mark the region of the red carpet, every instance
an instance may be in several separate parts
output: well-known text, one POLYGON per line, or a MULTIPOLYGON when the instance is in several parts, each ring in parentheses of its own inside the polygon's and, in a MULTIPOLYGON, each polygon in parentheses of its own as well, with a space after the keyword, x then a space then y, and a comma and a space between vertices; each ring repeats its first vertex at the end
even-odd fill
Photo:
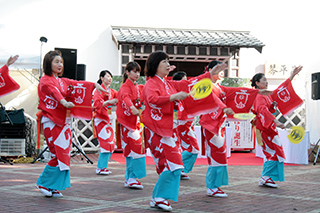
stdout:
MULTIPOLYGON (((228 158, 228 165, 232 165, 253 166, 259 166, 263 165, 263 159, 255 156, 255 153, 231 153, 231 157, 228 158)), ((125 158, 122 153, 113 153, 111 157, 111 159, 116 161, 122 164, 126 164, 125 158)), ((207 165, 207 158, 197 158, 195 165, 207 165)), ((149 165, 154 165, 154 162, 152 157, 148 156, 146 158, 146 164, 149 165)), ((298 164, 286 164, 285 162, 285 165, 293 165, 298 166, 298 164)))
MULTIPOLYGON (((254 153, 232 153, 230 158, 228 158, 228 165, 262 165, 263 163, 263 159, 261 158, 256 157, 254 153)), ((111 157, 111 159, 112 159, 122 164, 125 164, 125 157, 123 157, 122 153, 113 153, 111 157)), ((207 165, 207 158, 197 158, 195 165, 207 165)), ((146 158, 146 164, 149 165, 154 165, 154 162, 152 157, 148 156, 146 158)))

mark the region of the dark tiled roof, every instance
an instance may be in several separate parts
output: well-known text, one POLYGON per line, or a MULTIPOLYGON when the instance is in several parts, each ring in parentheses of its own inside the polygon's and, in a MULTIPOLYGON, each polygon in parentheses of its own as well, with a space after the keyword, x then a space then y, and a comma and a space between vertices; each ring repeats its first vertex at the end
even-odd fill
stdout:
POLYGON ((197 46, 239 47, 256 48, 260 53, 264 45, 261 41, 256 38, 252 36, 246 31, 224 31, 206 30, 202 29, 198 30, 194 29, 179 29, 157 28, 144 28, 134 27, 112 26, 112 32, 114 37, 119 44, 133 44, 174 45, 197 46))

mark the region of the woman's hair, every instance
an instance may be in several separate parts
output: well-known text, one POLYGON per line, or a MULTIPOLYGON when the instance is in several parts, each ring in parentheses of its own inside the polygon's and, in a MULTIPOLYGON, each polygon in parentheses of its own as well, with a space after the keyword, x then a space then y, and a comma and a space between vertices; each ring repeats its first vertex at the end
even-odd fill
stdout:
POLYGON ((137 62, 133 61, 131 62, 129 62, 126 64, 125 71, 123 74, 122 83, 124 83, 128 78, 127 74, 126 73, 127 70, 129 72, 135 69, 135 71, 139 71, 139 72, 141 71, 141 67, 140 66, 137 62))
POLYGON ((265 76, 264 75, 263 73, 258 73, 256 74, 255 74, 251 80, 251 86, 256 88, 257 89, 258 88, 256 84, 256 82, 260 82, 260 79, 265 76))
POLYGON ((211 69, 217 65, 218 64, 222 64, 222 62, 213 60, 213 61, 210 62, 205 68, 205 73, 207 70, 208 72, 210 68, 211 69))
POLYGON ((106 70, 102 70, 100 73, 99 78, 100 79, 96 82, 99 83, 101 86, 102 82, 101 77, 103 77, 108 73, 111 77, 112 78, 113 78, 112 73, 110 71, 106 70))
MULTIPOLYGON (((56 56, 60 56, 62 60, 62 62, 64 62, 60 51, 56 50, 54 51, 49 51, 45 56, 43 60, 43 71, 46 75, 51 76, 52 74, 52 62, 56 56)), ((63 70, 65 69, 62 69, 62 71, 59 75, 60 77, 63 73, 63 70)))
POLYGON ((169 60, 169 56, 164 52, 162 51, 158 51, 150 54, 147 59, 145 69, 145 75, 148 77, 152 77, 156 74, 159 63, 163 60, 169 60))
POLYGON ((184 77, 187 76, 186 72, 182 71, 177 71, 179 72, 174 73, 172 79, 173 80, 180 80, 184 77))

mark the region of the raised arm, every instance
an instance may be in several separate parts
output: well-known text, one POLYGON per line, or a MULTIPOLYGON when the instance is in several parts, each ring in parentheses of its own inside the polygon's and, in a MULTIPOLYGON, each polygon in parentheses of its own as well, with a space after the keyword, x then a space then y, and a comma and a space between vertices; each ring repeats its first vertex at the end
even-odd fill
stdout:
POLYGON ((295 76, 296 75, 302 70, 303 66, 299 65, 298 67, 295 67, 290 76, 289 79, 292 81, 295 76))
POLYGON ((7 66, 8 67, 14 63, 19 57, 19 55, 16 55, 12 57, 11 55, 9 59, 8 59, 6 64, 7 66))
POLYGON ((211 78, 214 83, 219 79, 219 73, 227 68, 227 64, 223 63, 222 64, 218 64, 211 69, 210 72, 211 78))

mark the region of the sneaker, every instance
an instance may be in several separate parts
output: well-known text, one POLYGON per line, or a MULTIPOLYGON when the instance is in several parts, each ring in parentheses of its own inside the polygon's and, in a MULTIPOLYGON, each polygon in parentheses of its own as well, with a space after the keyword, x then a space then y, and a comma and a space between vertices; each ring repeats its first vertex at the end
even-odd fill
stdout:
POLYGON ((47 197, 52 197, 52 191, 49 189, 45 187, 38 185, 36 185, 36 186, 42 194, 43 194, 47 197))
POLYGON ((228 195, 219 188, 209 189, 208 187, 207 191, 207 195, 213 197, 227 197, 228 195))
POLYGON ((112 173, 111 171, 106 168, 101 169, 97 168, 96 170, 96 174, 104 175, 108 175, 112 173))
POLYGON ((191 178, 184 173, 184 172, 181 172, 181 180, 188 180, 191 178))
POLYGON ((273 188, 277 188, 278 186, 270 177, 266 176, 267 177, 261 177, 259 181, 259 186, 267 186, 273 188))
POLYGON ((52 190, 51 193, 52 191, 52 197, 59 198, 63 197, 63 194, 60 192, 56 190, 52 190))
POLYGON ((143 185, 141 184, 142 183, 134 179, 132 182, 127 180, 125 180, 124 187, 126 187, 134 189, 143 189, 143 185))
POLYGON ((166 211, 172 211, 172 208, 168 201, 164 199, 160 201, 156 201, 153 199, 151 199, 150 203, 150 207, 153 208, 157 208, 162 209, 166 211))

